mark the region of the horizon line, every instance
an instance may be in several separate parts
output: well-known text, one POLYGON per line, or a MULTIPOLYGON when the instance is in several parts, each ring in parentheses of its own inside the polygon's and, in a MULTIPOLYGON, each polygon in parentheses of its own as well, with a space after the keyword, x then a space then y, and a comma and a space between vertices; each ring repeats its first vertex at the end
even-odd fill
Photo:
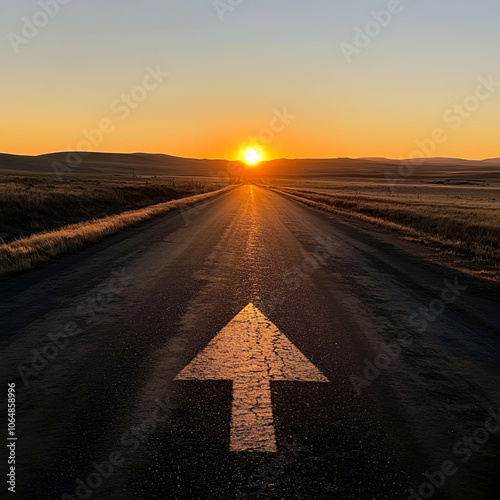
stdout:
MULTIPOLYGON (((287 161, 340 160, 354 160, 379 161, 387 160, 392 161, 399 161, 438 160, 450 160, 477 161, 479 162, 491 160, 500 160, 500 153, 498 157, 474 158, 470 158, 446 156, 437 156, 427 157, 423 156, 418 158, 395 158, 380 156, 366 156, 360 157, 338 156, 304 157, 288 158, 290 157, 280 157, 264 160, 260 163, 267 163, 272 161, 289 160, 287 161)), ((55 151, 38 154, 29 154, 0 152, 3 155, 33 157, 32 158, 57 154, 77 153, 85 155, 90 154, 138 155, 140 154, 153 156, 158 155, 166 156, 189 160, 206 161, 218 161, 237 162, 242 160, 235 159, 215 158, 203 158, 175 155, 162 152, 151 152, 139 151, 127 152, 105 151, 65 150, 63 151, 55 151)))

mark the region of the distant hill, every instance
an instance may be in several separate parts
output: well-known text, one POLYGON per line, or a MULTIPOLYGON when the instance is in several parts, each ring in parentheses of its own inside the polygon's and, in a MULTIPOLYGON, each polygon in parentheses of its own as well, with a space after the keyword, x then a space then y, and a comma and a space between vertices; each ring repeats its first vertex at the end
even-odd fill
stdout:
MULTIPOLYGON (((431 157, 429 158, 421 158, 414 161, 418 161, 425 165, 450 165, 448 166, 457 165, 463 165, 480 167, 489 164, 500 166, 500 158, 481 160, 470 160, 457 158, 437 157, 431 157)), ((394 164, 399 164, 403 160, 397 159, 391 159, 379 157, 368 157, 361 159, 372 161, 377 163, 394 164)))
MULTIPOLYGON (((263 176, 276 177, 326 177, 345 178, 360 177, 385 179, 386 174, 398 175, 399 170, 402 160, 398 160, 382 158, 362 158, 358 159, 342 158, 334 159, 282 159, 269 161, 259 167, 263 176)), ((493 160, 480 161, 457 159, 428 158, 416 165, 412 177, 441 177, 445 175, 458 178, 476 178, 474 177, 500 179, 500 160, 493 160)))
POLYGON ((54 173, 55 169, 71 169, 72 173, 117 175, 122 174, 131 174, 134 168, 136 175, 162 175, 179 176, 210 175, 211 171, 225 170, 227 162, 222 160, 204 160, 185 158, 161 154, 134 153, 130 154, 92 152, 88 154, 75 152, 60 152, 36 156, 25 156, 6 154, 0 154, 0 170, 9 170, 23 172, 54 173))
POLYGON ((495 159, 491 159, 483 160, 483 163, 498 165, 500 165, 500 158, 493 158, 495 159))
MULTIPOLYGON (((133 170, 137 176, 143 175, 148 176, 160 175, 165 176, 209 176, 238 171, 239 162, 229 162, 225 160, 192 159, 161 154, 135 153, 98 153, 59 152, 36 156, 29 156, 6 154, 0 154, 0 170, 27 174, 31 172, 52 174, 55 170, 71 168, 71 173, 95 175, 132 175, 133 170), (80 159, 80 164, 70 164, 80 159)), ((383 178, 386 173, 397 173, 401 160, 382 158, 337 158, 333 159, 280 159, 264 162, 254 169, 244 169, 245 176, 270 178, 283 177, 321 177, 350 178, 354 177, 383 178)), ((426 158, 416 167, 413 175, 429 177, 447 175, 463 178, 468 177, 497 178, 500 174, 500 158, 480 161, 448 158, 426 158)))

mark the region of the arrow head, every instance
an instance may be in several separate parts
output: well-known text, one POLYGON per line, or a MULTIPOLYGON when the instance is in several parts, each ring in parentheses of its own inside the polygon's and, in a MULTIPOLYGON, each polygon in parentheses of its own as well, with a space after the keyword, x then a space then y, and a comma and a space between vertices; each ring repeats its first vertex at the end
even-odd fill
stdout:
POLYGON ((277 452, 274 427, 270 385, 270 380, 281 380, 311 382, 329 382, 319 369, 312 364, 266 316, 250 303, 222 329, 196 357, 193 361, 176 376, 175 380, 233 380, 233 393, 230 451, 277 452))
POLYGON ((327 378, 290 341, 257 307, 250 303, 223 328, 197 356, 197 357, 176 376, 176 380, 235 380, 242 381, 281 380, 311 382, 328 382, 327 378))

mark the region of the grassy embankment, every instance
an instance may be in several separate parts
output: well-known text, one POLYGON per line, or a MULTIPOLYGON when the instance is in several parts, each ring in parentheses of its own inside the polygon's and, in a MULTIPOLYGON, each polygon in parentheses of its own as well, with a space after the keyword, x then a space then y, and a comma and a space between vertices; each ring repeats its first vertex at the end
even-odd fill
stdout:
POLYGON ((217 194, 220 185, 189 182, 176 188, 158 184, 110 179, 69 179, 62 183, 41 177, 16 177, 4 176, 0 181, 0 276, 30 269, 61 254, 78 250, 90 243, 96 242, 129 226, 165 213, 182 205, 191 205, 217 194))
POLYGON ((379 194, 357 193, 353 190, 345 192, 327 192, 327 190, 316 190, 289 188, 279 188, 279 191, 309 206, 329 212, 351 217, 395 231, 406 239, 416 241, 439 250, 456 267, 471 273, 495 280, 500 279, 500 206, 497 200, 465 200, 458 196, 451 198, 434 196, 422 199, 411 196, 394 196, 379 194))

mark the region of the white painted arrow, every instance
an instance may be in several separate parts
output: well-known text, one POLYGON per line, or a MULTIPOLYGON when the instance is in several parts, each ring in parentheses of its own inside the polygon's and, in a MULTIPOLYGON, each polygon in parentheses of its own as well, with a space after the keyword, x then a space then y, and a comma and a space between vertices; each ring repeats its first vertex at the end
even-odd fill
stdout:
POLYGON ((265 315, 250 303, 222 329, 198 355, 195 359, 176 376, 175 380, 233 380, 233 397, 230 444, 230 451, 277 452, 273 419, 270 386, 270 380, 280 380, 310 382, 328 382, 327 378, 315 367, 265 315))

